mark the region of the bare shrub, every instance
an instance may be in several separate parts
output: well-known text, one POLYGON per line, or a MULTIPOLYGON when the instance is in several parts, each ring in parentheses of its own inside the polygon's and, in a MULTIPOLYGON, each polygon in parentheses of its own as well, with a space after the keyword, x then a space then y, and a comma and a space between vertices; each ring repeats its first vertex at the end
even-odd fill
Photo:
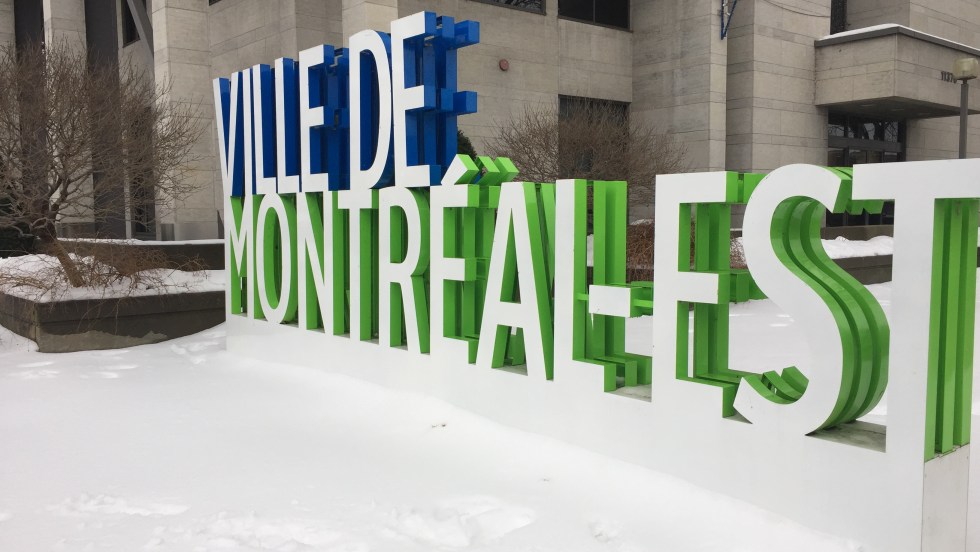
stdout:
POLYGON ((639 280, 652 280, 654 249, 654 225, 650 223, 628 225, 627 232, 627 248, 626 252, 627 272, 627 282, 639 280))
POLYGON ((197 107, 168 101, 168 87, 155 86, 152 76, 129 64, 121 66, 89 64, 84 50, 64 43, 7 46, 0 49, 0 198, 5 208, 0 211, 0 228, 36 235, 41 246, 58 260, 70 285, 77 287, 91 284, 78 260, 69 254, 56 235, 56 224, 69 217, 94 221, 97 228, 107 220, 126 217, 121 205, 128 189, 130 197, 144 197, 164 209, 195 190, 191 180, 185 178, 194 145, 204 129, 197 107))
POLYGON ((491 156, 509 157, 519 169, 522 181, 551 182, 564 178, 577 178, 589 180, 627 181, 630 208, 643 204, 653 205, 656 175, 685 171, 686 148, 670 134, 634 118, 629 118, 624 106, 582 100, 569 102, 561 112, 555 107, 526 107, 522 114, 499 127, 496 136, 489 141, 487 148, 491 156))
MULTIPOLYGON (((120 243, 102 244, 88 255, 67 252, 82 282, 82 286, 75 286, 70 283, 59 259, 55 256, 44 254, 31 255, 10 260, 0 264, 0 291, 14 294, 37 300, 56 300, 65 296, 72 287, 86 287, 92 290, 89 299, 93 295, 98 298, 123 297, 147 293, 171 293, 189 290, 185 273, 202 273, 204 265, 199 258, 176 261, 170 260, 164 252, 156 248, 120 243)), ((70 244, 65 250, 73 249, 70 244)))
POLYGON ((731 243, 731 262, 730 264, 731 268, 740 269, 747 269, 744 250, 741 238, 732 238, 731 243))
MULTIPOLYGON (((627 232, 627 249, 626 253, 627 265, 627 281, 644 280, 651 280, 653 275, 654 241, 654 225, 652 221, 642 221, 629 226, 627 232)), ((732 237, 730 243, 730 267, 734 269, 747 269, 741 238, 732 237)), ((690 267, 694 267, 695 245, 695 234, 696 226, 692 222, 690 230, 690 244, 689 253, 690 267)))
POLYGON ((194 272, 206 269, 206 264, 198 257, 172 257, 159 247, 151 245, 144 245, 135 240, 122 241, 118 240, 70 240, 65 243, 66 248, 72 253, 81 257, 92 257, 102 263, 112 267, 123 277, 131 276, 142 271, 157 269, 167 269, 194 272))

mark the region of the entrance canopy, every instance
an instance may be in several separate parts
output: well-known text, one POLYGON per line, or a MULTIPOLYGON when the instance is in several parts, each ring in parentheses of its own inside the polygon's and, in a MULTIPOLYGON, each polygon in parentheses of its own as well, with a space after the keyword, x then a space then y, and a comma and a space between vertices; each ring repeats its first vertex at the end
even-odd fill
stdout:
MULTIPOLYGON (((950 73, 956 59, 964 57, 980 57, 980 50, 898 25, 882 25, 835 34, 816 41, 816 105, 831 107, 836 112, 890 119, 916 119, 959 115, 960 93, 959 86, 950 73)), ((971 87, 969 104, 970 113, 980 113, 980 87, 971 87)))

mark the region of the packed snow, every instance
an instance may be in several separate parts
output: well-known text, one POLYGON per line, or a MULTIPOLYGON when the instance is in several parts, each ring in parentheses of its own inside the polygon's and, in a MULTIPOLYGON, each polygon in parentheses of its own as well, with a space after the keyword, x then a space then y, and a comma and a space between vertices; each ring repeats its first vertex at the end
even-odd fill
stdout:
POLYGON ((834 239, 821 240, 824 248, 830 258, 835 259, 839 259, 859 257, 866 257, 886 255, 892 255, 894 250, 894 241, 892 237, 883 235, 874 237, 868 240, 849 240, 841 236, 834 239))
MULTIPOLYGON (((779 516, 658 473, 540 436, 508 428, 429 397, 391 390, 317 369, 257 362, 225 351, 225 331, 220 327, 191 337, 137 348, 54 355, 34 352, 33 343, 0 330, 0 550, 237 551, 429 552, 433 551, 786 552, 837 552, 863 551, 862 545, 821 534, 779 516)), ((732 362, 785 362, 803 342, 790 319, 769 301, 754 301, 732 307, 732 362)), ((649 342, 650 318, 630 322, 630 349, 640 349, 649 342)), ((890 302, 890 284, 870 286, 887 312, 890 302)), ((971 505, 980 513, 980 473, 975 473, 971 505)), ((980 539, 974 530, 970 549, 980 549, 980 539)), ((883 405, 872 416, 886 416, 883 405)))

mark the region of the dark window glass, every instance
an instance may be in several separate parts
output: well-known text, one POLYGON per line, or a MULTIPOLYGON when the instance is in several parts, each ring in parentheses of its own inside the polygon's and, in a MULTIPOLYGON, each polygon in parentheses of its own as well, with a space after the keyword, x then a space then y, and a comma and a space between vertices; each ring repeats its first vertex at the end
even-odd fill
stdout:
POLYGON ((132 190, 132 226, 133 237, 139 239, 154 239, 156 235, 154 223, 154 213, 155 207, 152 189, 146 186, 134 183, 132 190))
POLYGON ((847 135, 846 119, 843 115, 831 113, 828 118, 829 127, 828 128, 828 136, 835 137, 846 137, 847 135))
POLYGON ((843 32, 847 30, 847 0, 832 0, 831 5, 831 16, 830 20, 831 26, 830 32, 833 34, 843 32))
POLYGON ((600 24, 623 28, 629 28, 630 8, 629 2, 625 0, 618 1, 610 0, 595 0, 595 22, 600 24))
MULTIPOLYGON (((132 176, 129 185, 132 232, 134 238, 141 239, 155 239, 156 235, 155 222, 155 190, 152 171, 147 168, 148 163, 145 158, 141 157, 136 160, 136 166, 144 168, 132 176)), ((152 151, 153 127, 155 115, 153 109, 144 109, 142 116, 130 122, 131 140, 142 145, 138 150, 144 152, 152 151)))
POLYGON ((864 164, 868 163, 867 152, 863 150, 852 148, 848 149, 848 162, 847 166, 853 166, 857 164, 864 164))
MULTIPOLYGON (((828 117, 828 166, 851 167, 856 164, 897 162, 904 160, 905 123, 901 121, 879 120, 840 113, 830 113, 828 117)), ((886 202, 880 215, 864 211, 859 214, 827 212, 825 224, 829 227, 846 226, 894 224, 894 206, 892 202, 886 202)))
POLYGON ((828 118, 828 137, 835 137, 852 138, 897 143, 901 141, 901 121, 885 121, 870 119, 862 117, 831 113, 828 118))
POLYGON ((35 0, 14 0, 13 9, 15 40, 16 47, 35 45, 44 45, 44 16, 42 8, 42 2, 35 0))
POLYGON ((123 26, 123 44, 126 45, 134 42, 140 39, 134 16, 130 9, 129 4, 127 0, 121 0, 123 20, 122 22, 123 26))
POLYGON ((598 24, 628 29, 630 24, 630 0, 559 0, 559 15, 565 17, 598 24))
POLYGON ((841 167, 845 165, 844 160, 844 150, 841 148, 830 148, 828 152, 828 159, 827 166, 832 167, 841 167))
POLYGON ((572 18, 579 19, 585 21, 594 21, 594 0, 559 0, 559 15, 572 18))
MULTIPOLYGON (((544 13, 545 5, 545 0, 476 0, 485 3, 498 4, 539 13, 544 13)), ((217 1, 219 0, 212 0, 212 3, 217 1)))

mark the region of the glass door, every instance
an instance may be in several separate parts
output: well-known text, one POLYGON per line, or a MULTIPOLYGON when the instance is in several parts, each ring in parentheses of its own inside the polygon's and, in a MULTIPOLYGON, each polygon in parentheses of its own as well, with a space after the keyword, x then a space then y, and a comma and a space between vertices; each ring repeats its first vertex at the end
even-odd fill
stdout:
MULTIPOLYGON (((904 121, 886 121, 835 113, 831 113, 828 118, 828 158, 827 165, 831 167, 852 167, 858 164, 904 161, 905 153, 904 147, 906 128, 904 121)), ((845 213, 837 214, 828 212, 826 218, 826 227, 893 224, 894 214, 894 205, 889 202, 885 204, 882 214, 874 214, 866 212, 855 215, 845 213)))

